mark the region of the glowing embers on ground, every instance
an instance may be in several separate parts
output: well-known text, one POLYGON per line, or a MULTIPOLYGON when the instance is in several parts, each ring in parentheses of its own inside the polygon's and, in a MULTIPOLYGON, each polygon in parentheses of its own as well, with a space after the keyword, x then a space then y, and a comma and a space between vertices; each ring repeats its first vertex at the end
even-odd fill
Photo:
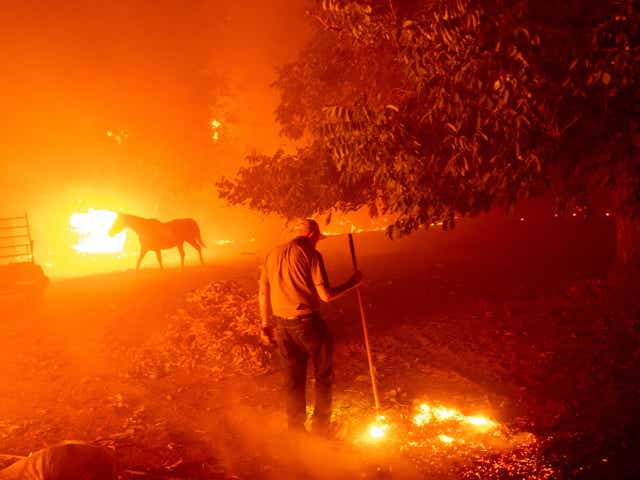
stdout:
POLYGON ((482 415, 467 415, 458 409, 443 405, 418 402, 413 405, 398 404, 393 408, 384 411, 385 415, 371 422, 370 409, 366 419, 349 414, 347 408, 342 414, 354 423, 342 430, 346 438, 352 438, 355 445, 361 447, 363 454, 381 464, 392 464, 399 458, 403 459, 399 464, 408 461, 425 478, 456 478, 462 480, 478 479, 491 480, 510 478, 514 479, 549 480, 556 477, 556 472, 545 456, 544 445, 536 436, 482 415))
POLYGON ((413 423, 417 426, 422 426, 430 423, 447 422, 456 422, 460 424, 466 424, 475 427, 480 430, 488 430, 497 426, 496 422, 481 416, 466 416, 457 410, 443 406, 430 406, 425 403, 421 403, 418 408, 418 412, 413 419, 413 423))
POLYGON ((85 213, 74 213, 71 215, 70 222, 71 229, 78 235, 78 243, 71 248, 81 253, 118 253, 123 251, 126 238, 126 229, 112 237, 108 233, 118 214, 107 210, 98 210, 90 209, 85 213))
POLYGON ((476 479, 528 478, 534 480, 547 480, 555 477, 554 470, 545 459, 540 442, 533 434, 518 430, 481 415, 469 416, 454 408, 438 404, 418 403, 413 410, 413 414, 408 416, 409 423, 400 449, 426 477, 440 478, 444 474, 450 475, 452 471, 457 472, 455 476, 446 478, 476 479))
POLYGON ((479 436, 490 432, 500 425, 494 421, 482 416, 467 416, 455 409, 441 405, 431 406, 426 403, 422 403, 418 405, 415 415, 413 418, 413 424, 418 427, 424 427, 428 426, 433 427, 435 436, 441 443, 447 445, 452 444, 457 441, 462 443, 466 443, 467 439, 472 437, 476 440, 479 440, 479 436))
MULTIPOLYGON (((500 425, 494 421, 482 416, 465 416, 458 410, 440 405, 433 406, 423 403, 418 406, 412 422, 414 426, 420 427, 431 426, 435 428, 434 437, 444 444, 450 444, 455 442, 457 437, 464 437, 475 436, 488 433, 500 425), (442 432, 443 426, 446 431, 442 432)), ((378 416, 375 421, 368 426, 365 437, 369 441, 383 438, 390 427, 384 416, 378 416)), ((465 443, 464 438, 461 443, 465 443)))
POLYGON ((374 423, 370 425, 367 431, 368 436, 370 440, 375 440, 383 438, 389 427, 389 426, 385 421, 385 416, 379 416, 374 423))

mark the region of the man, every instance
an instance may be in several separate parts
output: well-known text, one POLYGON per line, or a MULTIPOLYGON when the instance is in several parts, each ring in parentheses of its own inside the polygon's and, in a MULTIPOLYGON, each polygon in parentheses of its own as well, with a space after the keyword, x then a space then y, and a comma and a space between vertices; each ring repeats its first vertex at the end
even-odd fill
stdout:
POLYGON ((332 367, 333 342, 329 329, 319 313, 320 301, 329 302, 359 285, 363 275, 357 270, 345 284, 334 287, 330 286, 321 254, 315 248, 318 241, 323 238, 317 223, 311 219, 304 219, 295 226, 295 239, 273 249, 267 256, 261 274, 259 285, 259 300, 262 323, 263 341, 272 341, 272 326, 275 322, 275 334, 279 351, 284 361, 285 372, 286 406, 289 430, 303 431, 306 418, 306 391, 307 361, 311 359, 315 380, 315 404, 312 421, 312 432, 322 434, 328 434, 331 411, 333 372, 332 367))

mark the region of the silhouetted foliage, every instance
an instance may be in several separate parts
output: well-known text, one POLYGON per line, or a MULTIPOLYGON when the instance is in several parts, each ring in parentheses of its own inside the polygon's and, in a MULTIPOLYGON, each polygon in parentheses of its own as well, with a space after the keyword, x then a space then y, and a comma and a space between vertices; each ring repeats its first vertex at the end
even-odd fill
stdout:
POLYGON ((428 2, 356 1, 324 0, 311 13, 318 31, 296 60, 281 69, 275 84, 282 97, 276 113, 283 134, 306 145, 296 155, 253 155, 251 166, 240 169, 236 178, 219 182, 220 195, 227 200, 289 217, 327 212, 334 208, 345 212, 367 206, 373 215, 388 214, 395 220, 390 233, 404 234, 441 220, 445 228, 453 225, 455 216, 473 215, 497 206, 509 207, 520 200, 553 189, 562 202, 586 200, 590 189, 601 187, 624 192, 618 205, 625 205, 625 216, 637 211, 639 184, 638 160, 633 148, 633 132, 638 116, 640 52, 638 13, 634 1, 559 2, 437 0, 428 2))

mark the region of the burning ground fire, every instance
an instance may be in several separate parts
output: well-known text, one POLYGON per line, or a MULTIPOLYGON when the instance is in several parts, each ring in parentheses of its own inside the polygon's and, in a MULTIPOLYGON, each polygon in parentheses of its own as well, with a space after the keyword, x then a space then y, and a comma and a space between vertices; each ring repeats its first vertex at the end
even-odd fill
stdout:
POLYGON ((442 406, 438 406, 432 407, 423 402, 418 408, 419 412, 414 416, 413 423, 417 426, 423 426, 432 423, 452 421, 461 424, 465 424, 473 426, 479 429, 489 430, 497 426, 495 422, 484 417, 478 416, 466 416, 454 409, 442 406))
POLYGON ((71 229, 78 235, 78 243, 72 248, 81 253, 118 253, 123 251, 124 246, 126 239, 126 230, 119 233, 111 237, 108 232, 116 218, 117 214, 111 211, 90 209, 85 213, 75 213, 71 215, 70 222, 71 229))
POLYGON ((479 415, 469 416, 454 408, 440 404, 419 403, 415 405, 412 413, 390 414, 393 418, 378 417, 374 423, 370 424, 356 443, 381 447, 389 456, 399 452, 414 463, 419 470, 429 476, 452 478, 450 473, 455 470, 458 478, 528 478, 540 480, 553 478, 554 471, 544 460, 541 454, 541 444, 535 436, 529 433, 518 432, 487 417, 479 415))
MULTIPOLYGON (((413 418, 413 424, 418 427, 423 427, 429 425, 446 424, 450 426, 455 426, 458 431, 463 427, 473 428, 473 434, 484 433, 488 433, 500 425, 492 420, 482 416, 465 416, 458 410, 441 405, 431 406, 425 403, 421 403, 417 408, 417 412, 413 418)), ((384 437, 389 427, 385 420, 385 416, 379 416, 374 423, 370 425, 367 432, 370 439, 380 439, 384 437)), ((455 438, 441 433, 438 437, 442 442, 446 444, 455 442, 455 438)))

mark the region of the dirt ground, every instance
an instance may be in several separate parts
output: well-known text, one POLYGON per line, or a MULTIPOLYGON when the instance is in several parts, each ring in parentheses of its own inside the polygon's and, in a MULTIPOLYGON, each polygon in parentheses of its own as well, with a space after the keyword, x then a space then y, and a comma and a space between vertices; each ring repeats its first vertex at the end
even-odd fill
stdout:
MULTIPOLYGON (((258 346, 255 339, 257 258, 247 257, 180 270, 123 272, 52 282, 41 308, 4 301, 0 329, 0 454, 22 455, 66 439, 85 440, 115 449, 124 478, 441 478, 635 478, 633 453, 637 447, 639 396, 634 366, 638 361, 636 307, 628 297, 616 297, 602 280, 611 251, 601 247, 595 256, 591 239, 598 235, 608 240, 607 225, 555 227, 552 233, 531 225, 487 220, 464 227, 454 235, 444 232, 415 237, 390 247, 374 233, 357 238, 366 280, 362 287, 387 430, 384 439, 372 441, 365 433, 375 416, 355 297, 349 295, 326 307, 324 313, 336 340, 336 378, 334 420, 339 427, 335 442, 309 437, 293 438, 285 433, 277 356, 258 346), (426 426, 413 421, 424 404, 456 410, 445 420, 432 415, 426 426), (476 414, 491 419, 492 426, 480 429, 468 427, 476 414)), ((327 240, 323 250, 330 277, 341 282, 351 269, 344 237, 327 240)))

